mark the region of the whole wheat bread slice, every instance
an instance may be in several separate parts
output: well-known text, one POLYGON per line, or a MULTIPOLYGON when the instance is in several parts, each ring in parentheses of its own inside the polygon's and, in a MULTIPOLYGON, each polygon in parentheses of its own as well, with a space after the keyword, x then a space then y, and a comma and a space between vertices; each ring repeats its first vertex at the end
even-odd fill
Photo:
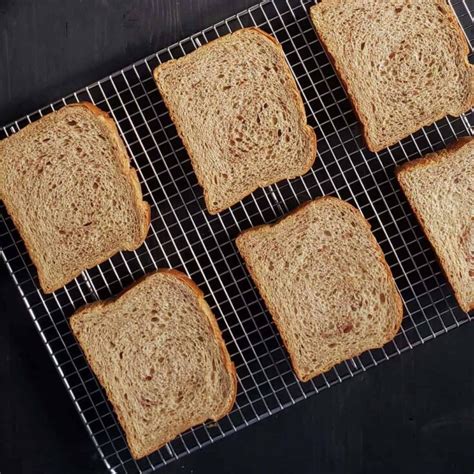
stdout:
POLYGON ((143 201, 139 182, 114 123, 106 113, 89 103, 81 103, 64 107, 27 126, 12 136, 0 142, 0 196, 22 237, 32 260, 37 269, 40 284, 44 292, 49 293, 63 286, 76 277, 84 270, 99 264, 121 250, 135 250, 146 237, 150 221, 150 206, 143 201))
POLYGON ((230 411, 235 401, 237 380, 234 366, 231 361, 214 316, 197 286, 183 274, 174 270, 161 270, 147 276, 115 299, 86 306, 73 315, 70 321, 73 332, 80 344, 91 367, 104 388, 124 431, 133 457, 137 459, 153 452, 186 430, 209 419, 218 420, 230 411))
POLYGON ((215 214, 233 205, 258 188, 306 173, 315 161, 316 139, 313 129, 307 125, 303 103, 281 47, 273 37, 256 28, 246 28, 215 40, 180 59, 167 62, 155 69, 154 77, 161 94, 191 159, 199 183, 203 188, 206 205, 209 212, 215 214))
POLYGON ((446 149, 407 163, 396 169, 396 176, 418 220, 437 255, 442 268, 453 289, 457 300, 462 309, 467 312, 474 308, 474 137, 466 137, 458 140, 446 149))
POLYGON ((237 246, 255 283, 271 314, 289 354, 295 372, 300 380, 306 381, 319 374, 328 370, 338 363, 372 348, 381 347, 395 336, 400 326, 403 313, 402 303, 394 281, 381 249, 372 234, 369 225, 360 212, 344 201, 330 197, 322 197, 304 204, 275 224, 257 227, 243 232, 236 240, 237 246))
POLYGON ((468 61, 468 44, 452 10, 445 0, 323 0, 311 8, 310 14, 317 33, 348 93, 362 126, 368 149, 378 151, 395 143, 425 126, 431 124, 447 115, 457 116, 474 106, 474 68, 468 61))

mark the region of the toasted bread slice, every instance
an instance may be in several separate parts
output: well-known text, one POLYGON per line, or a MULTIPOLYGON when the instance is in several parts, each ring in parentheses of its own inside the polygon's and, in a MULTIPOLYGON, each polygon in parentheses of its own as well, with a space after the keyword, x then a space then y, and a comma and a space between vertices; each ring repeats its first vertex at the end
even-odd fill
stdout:
POLYGON ((474 68, 468 61, 469 48, 465 37, 451 8, 445 0, 323 0, 311 8, 311 18, 321 42, 331 58, 336 71, 345 87, 360 121, 368 148, 373 151, 378 151, 396 143, 407 136, 447 115, 458 116, 474 106, 474 68))
POLYGON ((37 269, 40 285, 45 293, 53 292, 63 286, 76 277, 84 270, 99 264, 121 250, 133 250, 140 246, 146 236, 150 222, 150 206, 143 201, 139 182, 135 170, 131 168, 125 148, 114 123, 106 113, 88 102, 67 106, 36 121, 0 143, 0 196, 22 237, 32 260, 37 269))
POLYGON ((459 140, 446 149, 409 162, 396 169, 396 175, 401 187, 405 194, 428 239, 435 250, 442 268, 454 291, 455 296, 461 308, 467 312, 474 308, 474 137, 466 137, 459 140))
POLYGON ((243 232, 237 239, 236 243, 249 271, 271 314, 289 354, 296 374, 300 380, 305 381, 328 370, 338 363, 355 356, 369 349, 381 347, 395 336, 400 327, 403 314, 403 306, 393 278, 380 247, 371 233, 369 225, 360 212, 344 201, 330 197, 322 197, 304 204, 275 224, 257 227, 243 232))
POLYGON ((154 77, 161 94, 191 159, 198 181, 203 188, 206 205, 209 212, 215 214, 233 205, 258 188, 306 173, 315 161, 316 139, 313 129, 307 125, 305 111, 296 83, 286 62, 282 48, 273 37, 256 28, 246 28, 215 40, 178 60, 170 60, 154 70, 154 77))
POLYGON ((209 419, 218 420, 230 411, 236 399, 236 374, 214 316, 197 286, 183 274, 174 270, 161 270, 147 276, 115 299, 86 306, 73 315, 70 321, 73 332, 79 342, 92 369, 103 386, 124 431, 133 457, 137 459, 153 452, 186 430, 209 419))

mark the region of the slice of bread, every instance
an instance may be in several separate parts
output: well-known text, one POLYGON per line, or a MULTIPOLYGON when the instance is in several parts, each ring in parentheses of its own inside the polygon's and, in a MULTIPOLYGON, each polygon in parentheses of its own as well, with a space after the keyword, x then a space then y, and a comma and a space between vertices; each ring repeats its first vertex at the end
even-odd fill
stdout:
POLYGON ((215 214, 233 205, 258 188, 306 173, 314 163, 316 152, 316 138, 313 129, 307 125, 304 107, 296 83, 286 62, 283 50, 273 37, 256 28, 246 28, 215 40, 178 60, 170 60, 154 70, 154 78, 177 129, 189 154, 199 183, 203 189, 208 213, 215 214))
POLYGON ((474 68, 468 61, 469 47, 452 9, 445 0, 323 0, 310 9, 311 18, 322 45, 326 50, 346 90, 360 121, 368 148, 373 151, 378 151, 392 145, 423 127, 431 124, 447 115, 457 116, 474 106, 474 68))
POLYGON ((218 420, 230 411, 235 401, 237 382, 235 368, 229 356, 216 321, 199 288, 185 275, 175 270, 161 270, 145 277, 115 299, 86 306, 73 315, 70 321, 73 332, 82 348, 87 359, 113 406, 127 439, 132 456, 137 459, 153 452, 186 430, 209 419, 218 420))
POLYGON ((331 197, 322 197, 304 204, 275 224, 261 226, 245 231, 237 237, 236 243, 249 271, 271 314, 289 354, 296 374, 300 380, 306 381, 328 370, 338 363, 355 356, 369 349, 381 347, 395 336, 400 327, 403 314, 403 306, 393 278, 380 247, 371 233, 369 225, 360 212, 344 201, 331 197))
POLYGON ((442 268, 453 290, 460 307, 467 312, 474 309, 474 137, 466 137, 459 140, 446 149, 409 162, 396 169, 396 175, 402 189, 419 222, 436 253, 442 268))
POLYGON ((81 103, 67 106, 36 121, 0 143, 0 196, 22 237, 32 260, 37 269, 40 285, 45 293, 50 293, 63 286, 76 277, 84 270, 99 264, 121 250, 134 250, 144 241, 150 224, 150 206, 143 201, 139 182, 135 170, 131 168, 125 148, 114 123, 106 113, 89 103, 81 103))

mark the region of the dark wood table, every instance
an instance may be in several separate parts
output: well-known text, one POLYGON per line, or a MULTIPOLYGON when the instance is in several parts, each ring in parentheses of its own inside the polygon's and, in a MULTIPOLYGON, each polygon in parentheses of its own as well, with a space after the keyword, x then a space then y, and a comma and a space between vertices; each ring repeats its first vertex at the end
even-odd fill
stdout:
MULTIPOLYGON (((161 473, 379 473, 472 473, 474 469, 474 325, 468 324, 459 329, 406 353, 339 385, 162 469, 161 473)), ((69 0, 0 0, 0 123, 7 123, 171 43, 251 5, 254 0, 188 0, 179 2, 171 0, 69 0)), ((56 372, 4 265, 0 264, 0 474, 69 473, 106 472, 56 372)))

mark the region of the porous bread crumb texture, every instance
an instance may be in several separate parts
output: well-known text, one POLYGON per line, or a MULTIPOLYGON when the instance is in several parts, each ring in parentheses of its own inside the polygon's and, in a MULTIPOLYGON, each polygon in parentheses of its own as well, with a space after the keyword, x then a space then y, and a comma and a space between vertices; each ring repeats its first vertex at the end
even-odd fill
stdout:
POLYGON ((453 290, 460 307, 466 312, 474 309, 474 137, 466 137, 459 140, 446 149, 407 163, 396 170, 397 178, 413 210, 436 253, 442 268, 453 290))
POLYGON ((370 230, 370 226, 359 211, 343 201, 330 197, 322 197, 304 204, 274 225, 266 225, 243 232, 237 239, 237 246, 274 320, 290 356, 293 367, 299 380, 306 381, 328 370, 338 363, 372 348, 381 347, 395 336, 400 327, 403 314, 403 306, 392 275, 381 250, 370 230))
POLYGON ((198 287, 184 275, 174 270, 162 270, 147 276, 116 299, 87 306, 73 315, 70 321, 73 332, 80 344, 94 372, 104 388, 114 408, 127 439, 133 457, 137 459, 151 453, 186 430, 209 419, 218 420, 230 411, 235 401, 237 384, 235 371, 214 317, 198 287))
POLYGON ((420 129, 448 115, 457 116, 474 106, 474 68, 468 61, 469 47, 451 7, 443 0, 323 0, 311 8, 311 18, 317 33, 346 89, 361 123, 368 148, 373 151, 384 149, 420 129))
POLYGON ((215 214, 233 205, 258 188, 303 174, 311 168, 316 156, 316 138, 313 129, 307 125, 304 106, 281 47, 273 37, 256 28, 246 28, 213 41, 180 59, 169 61, 155 69, 154 77, 161 94, 192 161, 199 183, 203 188, 206 205, 209 212, 215 214))
POLYGON ((0 143, 0 196, 26 244, 30 256, 38 271, 39 282, 44 292, 49 293, 63 286, 76 277, 84 270, 100 263, 121 250, 132 250, 138 247, 146 237, 150 221, 150 206, 143 201, 139 182, 135 170, 130 167, 129 159, 114 123, 106 113, 88 103, 67 106, 36 121, 0 143))

